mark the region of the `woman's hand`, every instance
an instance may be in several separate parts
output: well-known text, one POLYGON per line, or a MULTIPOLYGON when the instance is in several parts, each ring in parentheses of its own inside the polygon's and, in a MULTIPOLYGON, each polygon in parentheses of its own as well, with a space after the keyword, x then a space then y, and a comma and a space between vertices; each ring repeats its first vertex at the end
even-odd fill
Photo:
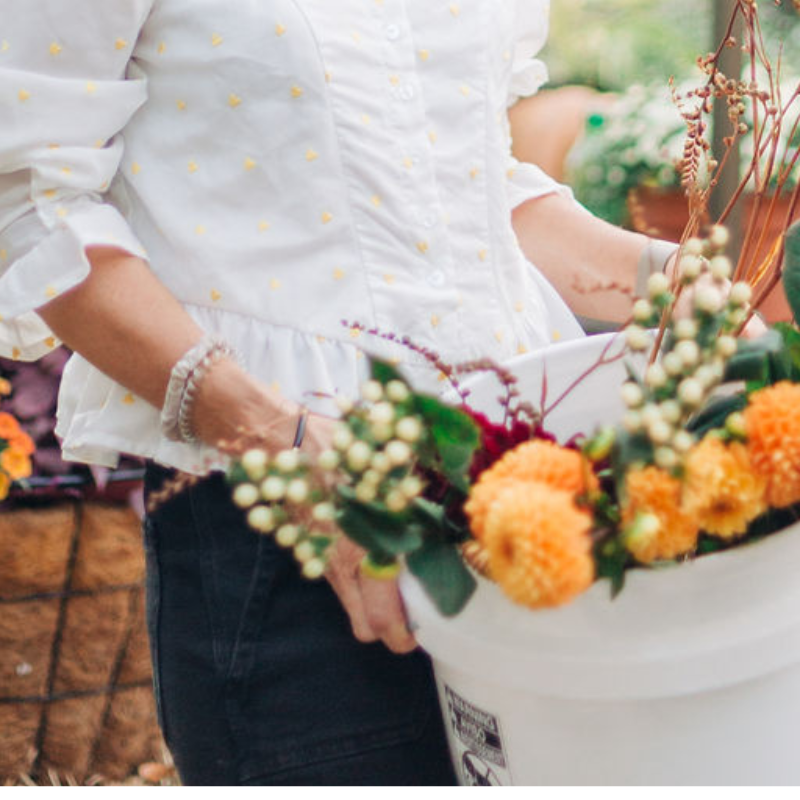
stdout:
POLYGON ((409 631, 397 581, 371 578, 363 575, 360 566, 365 551, 342 535, 331 550, 326 576, 349 616, 355 638, 364 643, 381 641, 392 651, 399 654, 411 652, 417 647, 417 643, 409 631))

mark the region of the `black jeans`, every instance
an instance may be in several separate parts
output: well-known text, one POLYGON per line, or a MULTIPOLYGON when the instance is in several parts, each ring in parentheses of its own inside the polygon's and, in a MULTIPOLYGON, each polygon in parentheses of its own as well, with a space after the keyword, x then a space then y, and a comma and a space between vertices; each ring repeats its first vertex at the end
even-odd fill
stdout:
MULTIPOLYGON (((156 697, 161 725, 183 781, 193 785, 291 784, 298 785, 443 785, 455 783, 428 658, 420 651, 406 656, 393 655, 381 644, 363 644, 356 641, 337 598, 324 580, 312 583, 302 578, 291 554, 278 547, 271 537, 254 534, 232 502, 223 477, 217 473, 162 505, 145 523, 148 611, 156 697)), ((172 473, 150 464, 146 479, 146 492, 156 490, 172 473)))

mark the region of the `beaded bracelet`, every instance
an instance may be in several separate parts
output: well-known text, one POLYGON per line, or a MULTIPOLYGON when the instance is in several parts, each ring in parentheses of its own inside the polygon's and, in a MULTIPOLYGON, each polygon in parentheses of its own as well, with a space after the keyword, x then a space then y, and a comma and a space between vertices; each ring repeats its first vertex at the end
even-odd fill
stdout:
POLYGON ((186 443, 197 443, 198 439, 192 427, 192 415, 197 392, 201 382, 210 368, 215 362, 224 358, 231 358, 238 360, 234 350, 226 343, 216 339, 200 361, 192 371, 185 384, 181 399, 178 416, 178 427, 181 440, 186 443))
POLYGON ((664 272, 669 259, 679 248, 679 244, 658 239, 649 238, 647 243, 639 258, 635 288, 635 296, 640 297, 647 297, 647 286, 650 276, 658 272, 664 272))
POLYGON ((191 429, 191 414, 193 404, 199 383, 212 364, 220 358, 231 357, 239 361, 235 351, 222 340, 206 335, 183 355, 172 368, 160 417, 161 429, 164 436, 173 441, 196 442, 197 438, 191 429))

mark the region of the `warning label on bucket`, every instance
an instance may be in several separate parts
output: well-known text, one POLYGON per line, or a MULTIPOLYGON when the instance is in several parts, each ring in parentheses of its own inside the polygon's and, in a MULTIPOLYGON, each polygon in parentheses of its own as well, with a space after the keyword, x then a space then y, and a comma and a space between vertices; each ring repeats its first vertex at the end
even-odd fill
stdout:
POLYGON ((510 784, 507 759, 503 745, 498 717, 475 706, 453 691, 449 686, 444 686, 447 705, 447 713, 453 741, 458 749, 458 758, 464 782, 469 785, 499 785, 510 784))

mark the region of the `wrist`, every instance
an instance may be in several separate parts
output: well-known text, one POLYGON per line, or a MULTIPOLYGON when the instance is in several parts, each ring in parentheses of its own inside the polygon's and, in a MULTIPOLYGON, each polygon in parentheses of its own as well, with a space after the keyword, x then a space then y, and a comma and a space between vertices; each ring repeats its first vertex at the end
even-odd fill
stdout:
POLYGON ((211 367, 200 384, 195 399, 192 420, 192 426, 198 438, 207 444, 229 453, 238 453, 254 446, 261 446, 271 453, 290 448, 295 434, 300 407, 256 380, 234 361, 221 359, 211 367))

